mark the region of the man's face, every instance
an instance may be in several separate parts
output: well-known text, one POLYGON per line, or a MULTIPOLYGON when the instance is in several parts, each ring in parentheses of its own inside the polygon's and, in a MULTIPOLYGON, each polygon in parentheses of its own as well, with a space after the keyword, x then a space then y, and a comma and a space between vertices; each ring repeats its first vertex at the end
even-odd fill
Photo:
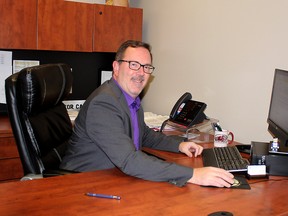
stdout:
MULTIPOLYGON (((113 64, 113 75, 114 79, 118 82, 122 89, 126 92, 132 97, 135 98, 139 95, 146 85, 150 76, 150 74, 148 74, 143 71, 143 67, 139 67, 141 68, 137 71, 129 69, 129 63, 125 62, 120 62, 114 61, 113 64)), ((122 60, 131 61, 136 61, 143 65, 147 64, 151 65, 151 59, 149 51, 147 49, 140 47, 136 48, 128 47, 125 52, 124 56, 122 60)))

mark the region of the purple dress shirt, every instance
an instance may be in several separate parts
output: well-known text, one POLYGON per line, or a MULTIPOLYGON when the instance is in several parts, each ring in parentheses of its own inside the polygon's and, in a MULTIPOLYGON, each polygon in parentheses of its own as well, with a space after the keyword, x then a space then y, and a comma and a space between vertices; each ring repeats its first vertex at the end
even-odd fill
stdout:
POLYGON ((123 93, 126 99, 128 106, 130 110, 132 126, 133 130, 133 139, 136 150, 139 150, 140 146, 139 139, 139 127, 138 122, 137 111, 139 110, 141 103, 139 96, 135 99, 128 94, 123 90, 115 79, 113 79, 115 82, 119 87, 123 93))

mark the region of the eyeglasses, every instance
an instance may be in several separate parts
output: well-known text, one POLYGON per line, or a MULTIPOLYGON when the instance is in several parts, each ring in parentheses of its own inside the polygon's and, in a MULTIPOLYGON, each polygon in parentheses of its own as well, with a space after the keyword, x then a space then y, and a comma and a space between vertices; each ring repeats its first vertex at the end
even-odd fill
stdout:
POLYGON ((151 65, 148 64, 144 65, 143 65, 136 61, 119 60, 118 60, 118 62, 124 62, 129 63, 129 68, 132 70, 138 71, 141 67, 143 67, 143 71, 148 74, 152 74, 153 70, 154 72, 155 67, 151 65))

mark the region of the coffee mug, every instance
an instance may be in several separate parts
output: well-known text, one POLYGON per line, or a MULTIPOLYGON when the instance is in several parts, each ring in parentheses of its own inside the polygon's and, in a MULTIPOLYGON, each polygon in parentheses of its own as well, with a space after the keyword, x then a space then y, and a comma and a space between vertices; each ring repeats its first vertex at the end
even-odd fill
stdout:
POLYGON ((234 134, 231 132, 227 130, 223 130, 221 131, 215 131, 214 136, 214 147, 225 147, 229 144, 231 144, 234 140, 234 134), (230 136, 230 141, 229 139, 230 136))

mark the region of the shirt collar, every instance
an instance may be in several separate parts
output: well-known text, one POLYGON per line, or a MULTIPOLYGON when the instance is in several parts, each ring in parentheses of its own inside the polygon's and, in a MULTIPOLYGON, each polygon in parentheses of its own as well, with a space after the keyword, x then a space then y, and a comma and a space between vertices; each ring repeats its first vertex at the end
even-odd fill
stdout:
POLYGON ((117 81, 113 78, 113 80, 119 88, 120 88, 124 95, 126 99, 127 103, 130 109, 131 108, 138 110, 140 108, 141 102, 140 98, 138 95, 135 99, 128 94, 128 93, 123 90, 117 81))

